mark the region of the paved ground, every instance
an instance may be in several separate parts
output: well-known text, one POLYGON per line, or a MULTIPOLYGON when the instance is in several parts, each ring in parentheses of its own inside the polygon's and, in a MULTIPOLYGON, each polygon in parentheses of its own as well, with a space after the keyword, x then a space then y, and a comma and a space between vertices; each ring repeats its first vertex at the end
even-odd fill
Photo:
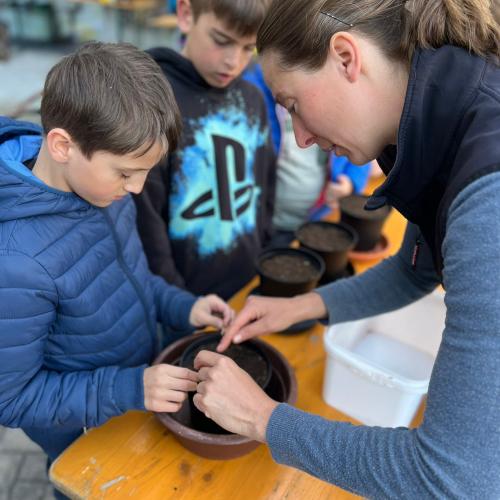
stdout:
POLYGON ((46 457, 39 447, 28 439, 20 429, 7 429, 0 426, 0 500, 53 500, 53 490, 48 480, 46 470, 46 457))

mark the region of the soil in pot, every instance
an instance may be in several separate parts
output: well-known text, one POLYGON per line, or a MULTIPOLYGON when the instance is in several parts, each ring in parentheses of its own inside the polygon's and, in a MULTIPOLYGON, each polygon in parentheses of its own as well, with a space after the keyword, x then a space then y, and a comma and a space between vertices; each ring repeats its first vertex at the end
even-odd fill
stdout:
POLYGON ((276 248, 264 251, 258 258, 257 267, 257 271, 261 278, 260 293, 265 296, 289 297, 310 291, 316 287, 318 282, 324 271, 324 263, 321 257, 313 252, 303 249, 281 248, 276 248))
POLYGON ((350 226, 358 233, 359 239, 357 244, 354 248, 355 251, 371 251, 377 244, 381 237, 381 232, 385 221, 390 213, 391 207, 385 206, 376 210, 365 210, 364 207, 369 197, 360 195, 352 195, 340 200, 341 222, 350 226))
POLYGON ((353 241, 353 237, 344 229, 332 224, 308 224, 299 229, 298 236, 300 243, 311 249, 318 251, 327 252, 344 250, 350 247, 353 241))
MULTIPOLYGON (((227 356, 235 361, 238 366, 248 373, 259 386, 265 390, 271 378, 272 370, 269 360, 266 355, 256 344, 250 341, 240 344, 232 344, 223 354, 227 356)), ((180 366, 186 367, 190 369, 194 369, 194 360, 200 351, 205 350, 216 352, 216 348, 219 343, 221 338, 220 334, 206 334, 186 348, 180 360, 180 366)), ((194 393, 189 394, 189 403, 191 428, 203 432, 213 434, 228 434, 230 433, 221 427, 198 410, 194 404, 193 399, 194 393)))
POLYGON ((275 255, 262 262, 261 266, 263 271, 269 276, 282 282, 289 283, 297 283, 306 282, 317 278, 317 268, 315 268, 310 260, 299 255, 275 255))
MULTIPOLYGON (((270 368, 269 363, 264 354, 250 343, 232 344, 223 354, 234 360, 238 366, 247 372, 261 388, 265 388, 269 380, 269 372, 270 368)), ((200 351, 205 350, 216 352, 216 349, 222 337, 218 334, 214 337, 213 335, 206 335, 207 338, 202 338, 197 342, 192 344, 185 352, 181 359, 181 366, 194 370, 194 360, 200 351)))
POLYGON ((326 283, 345 276, 348 265, 348 252, 354 248, 357 242, 358 237, 354 230, 344 224, 337 224, 332 222, 322 221, 316 222, 309 222, 300 227, 297 232, 297 238, 302 246, 319 254, 325 262, 325 272, 321 282, 326 283))

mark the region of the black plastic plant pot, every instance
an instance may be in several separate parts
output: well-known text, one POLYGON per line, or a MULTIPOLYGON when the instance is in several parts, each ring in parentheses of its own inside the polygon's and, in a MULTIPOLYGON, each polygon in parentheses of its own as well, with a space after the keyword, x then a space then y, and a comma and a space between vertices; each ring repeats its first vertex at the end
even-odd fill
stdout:
MULTIPOLYGON (((250 340, 240 344, 232 344, 223 354, 234 360, 239 367, 246 371, 263 390, 267 390, 272 374, 272 368, 269 358, 256 342, 250 340)), ((189 345, 185 350, 180 359, 180 366, 185 367, 190 369, 194 369, 194 360, 197 354, 202 350, 215 351, 221 339, 220 333, 206 334, 189 345)), ((195 407, 193 400, 194 393, 190 393, 189 399, 192 427, 197 430, 213 434, 228 434, 228 432, 219 426, 212 420, 208 418, 195 407)))
POLYGON ((296 232, 296 236, 301 246, 318 254, 325 261, 325 272, 323 280, 329 282, 344 276, 348 265, 348 252, 354 248, 358 241, 358 236, 355 230, 348 225, 324 221, 304 223, 296 232))
POLYGON ((340 200, 340 204, 341 222, 353 228, 358 233, 358 242, 353 251, 369 251, 373 250, 381 238, 381 234, 383 226, 391 210, 391 206, 385 206, 375 210, 365 210, 364 207, 369 197, 361 195, 351 195, 340 200))
POLYGON ((281 248, 273 248, 262 252, 257 259, 256 268, 260 278, 260 294, 264 296, 283 297, 291 297, 311 291, 316 287, 325 270, 325 264, 322 258, 312 251, 305 249, 297 249, 286 247, 281 248))

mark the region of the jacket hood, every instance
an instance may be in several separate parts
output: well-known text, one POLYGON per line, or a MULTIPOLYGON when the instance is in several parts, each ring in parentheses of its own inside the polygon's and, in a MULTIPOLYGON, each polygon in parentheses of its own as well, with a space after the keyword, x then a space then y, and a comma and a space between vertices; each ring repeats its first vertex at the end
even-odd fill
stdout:
POLYGON ((88 209, 90 205, 75 194, 65 192, 49 187, 37 178, 31 172, 23 163, 37 157, 42 143, 42 131, 40 127, 34 124, 14 120, 4 117, 0 117, 0 222, 4 222, 34 216, 61 213, 77 210, 88 209))
MULTIPOLYGON (((192 62, 176 51, 165 47, 158 47, 147 50, 147 53, 149 53, 167 75, 169 79, 173 78, 181 82, 187 87, 199 90, 208 91, 215 94, 224 93, 234 84, 234 81, 225 88, 219 88, 213 87, 203 79, 196 69, 192 62)), ((236 77, 235 81, 239 79, 236 77)))

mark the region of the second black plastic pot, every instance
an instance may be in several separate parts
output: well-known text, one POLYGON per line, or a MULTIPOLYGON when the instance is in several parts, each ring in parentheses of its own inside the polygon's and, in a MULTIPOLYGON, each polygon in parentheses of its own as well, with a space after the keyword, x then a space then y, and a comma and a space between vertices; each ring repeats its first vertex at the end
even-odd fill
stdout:
POLYGON ((273 248, 262 252, 257 259, 256 268, 260 278, 260 294, 264 296, 285 297, 291 297, 311 291, 316 287, 325 269, 325 264, 322 258, 316 253, 306 249, 299 249, 285 247, 281 248, 273 248), (277 269, 273 271, 268 264, 274 262, 280 266, 279 257, 284 257, 288 259, 286 276, 277 269), (292 272, 295 268, 296 273, 292 272), (294 269, 294 260, 296 264, 294 269))

